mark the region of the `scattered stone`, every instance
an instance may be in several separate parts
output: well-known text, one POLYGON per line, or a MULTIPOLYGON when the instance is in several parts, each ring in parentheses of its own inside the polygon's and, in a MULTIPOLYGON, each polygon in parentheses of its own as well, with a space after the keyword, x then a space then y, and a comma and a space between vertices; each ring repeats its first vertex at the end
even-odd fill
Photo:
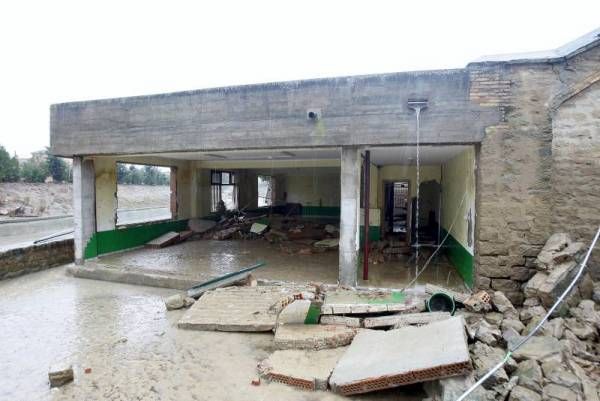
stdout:
POLYGON ((548 274, 542 272, 538 272, 528 281, 523 289, 523 291, 527 299, 536 299, 536 305, 539 303, 538 296, 539 289, 545 282, 548 277, 548 274))
POLYGON ((566 367, 559 362, 561 361, 549 361, 542 364, 542 369, 544 376, 548 382, 556 384, 572 389, 577 392, 580 391, 580 382, 576 375, 568 371, 566 367))
POLYGON ((194 298, 190 297, 185 297, 184 300, 184 307, 187 308, 194 304, 197 301, 194 298))
POLYGON ((316 350, 340 347, 350 344, 357 333, 357 329, 349 328, 344 326, 334 325, 292 324, 286 324, 277 327, 274 339, 274 344, 277 349, 307 349, 316 350))
MULTIPOLYGON (((488 346, 488 345, 477 341, 471 348, 472 359, 475 369, 476 375, 479 379, 482 377, 505 357, 505 353, 502 349, 488 346)), ((497 385, 508 382, 509 378, 504 368, 502 366, 482 384, 484 388, 491 389, 497 385)))
POLYGON ((332 349, 326 349, 317 351, 297 350, 280 350, 276 351, 258 365, 258 369, 261 375, 269 380, 283 383, 292 386, 308 390, 327 390, 328 380, 334 368, 346 350, 346 347, 332 349))
POLYGON ((522 338, 520 334, 513 328, 511 327, 507 327, 509 328, 505 328, 502 332, 502 338, 506 344, 510 347, 511 347, 517 344, 522 338))
POLYGON ((508 395, 517 384, 518 382, 518 377, 516 376, 512 376, 509 380, 508 382, 495 386, 494 386, 493 390, 496 394, 496 399, 503 400, 505 400, 508 395))
POLYGON ((508 298, 500 291, 495 291, 492 297, 492 301, 493 305, 499 312, 503 314, 507 317, 514 318, 518 318, 518 313, 516 309, 508 298))
POLYGON ((586 300, 582 300, 577 307, 570 309, 570 314, 581 321, 596 326, 596 328, 600 329, 600 312, 595 310, 595 305, 594 301, 588 299, 586 300))
POLYGON ((564 333, 565 326, 564 319, 559 317, 559 318, 552 319, 546 322, 542 327, 540 331, 544 334, 553 336, 558 339, 562 338, 564 333))
POLYGON ((261 383, 260 378, 254 378, 253 380, 252 378, 251 385, 255 386, 259 386, 261 383))
POLYGON ((320 324, 329 325, 340 325, 353 328, 358 328, 362 326, 362 318, 345 316, 329 315, 322 315, 320 319, 320 324))
POLYGON ((520 361, 528 359, 536 360, 542 362, 548 361, 553 359, 558 360, 562 359, 560 354, 561 348, 558 339, 550 336, 533 336, 522 347, 512 353, 515 360, 520 361))
POLYGON ((584 401, 600 401, 600 397, 597 390, 595 382, 591 380, 582 367, 573 360, 567 360, 567 362, 572 369, 576 376, 580 379, 584 397, 584 401))
POLYGON ((64 385, 74 380, 74 375, 72 365, 64 363, 58 363, 51 366, 49 370, 48 377, 49 377, 50 387, 59 387, 64 385))
POLYGON ((543 391, 543 399, 546 400, 572 401, 577 401, 577 394, 573 391, 565 387, 551 383, 544 386, 543 391))
POLYGON ((524 387, 537 393, 541 393, 543 384, 543 377, 542 370, 539 365, 535 360, 526 360, 519 363, 517 370, 515 374, 519 378, 518 385, 524 387))
POLYGON ((333 391, 346 395, 369 392, 407 384, 432 380, 445 377, 465 375, 471 371, 471 364, 464 331, 462 318, 455 317, 447 320, 435 322, 419 327, 408 326, 400 329, 387 331, 369 330, 360 331, 338 363, 331 376, 329 382, 333 391))
POLYGON ((516 319, 504 319, 501 324, 501 330, 504 331, 510 328, 512 329, 519 334, 522 333, 522 332, 525 327, 521 321, 516 319))
MULTIPOLYGON (((434 381, 429 381, 424 384, 424 389, 429 397, 433 400, 440 401, 454 401, 476 382, 473 372, 468 375, 446 378, 434 381)), ((479 386, 469 395, 468 400, 471 401, 490 401, 494 400, 494 394, 490 391, 486 391, 483 387, 479 386)))
POLYGON ((475 339, 480 341, 491 346, 498 346, 499 341, 502 337, 502 334, 499 329, 491 325, 485 320, 481 320, 477 326, 475 330, 475 339))
POLYGON ((551 236, 546 242, 544 246, 538 255, 536 261, 536 266, 541 270, 547 270, 553 263, 554 259, 554 255, 561 252, 566 249, 571 242, 572 242, 568 234, 564 233, 556 233, 551 236))
POLYGON ((598 304, 600 304, 600 281, 593 285, 593 289, 592 300, 598 304))
POLYGON ((540 318, 544 316, 545 316, 546 312, 545 308, 541 306, 535 306, 531 307, 523 308, 520 313, 520 320, 525 323, 528 323, 532 318, 536 317, 540 318))
POLYGON ((520 385, 518 385, 512 389, 509 397, 507 401, 541 401, 542 399, 540 392, 533 391, 520 385))
POLYGON ((526 307, 537 306, 541 305, 540 301, 539 300, 536 296, 535 298, 526 298, 523 303, 523 306, 526 307))
POLYGON ((484 318, 487 322, 496 327, 500 327, 501 324, 504 318, 504 314, 497 312, 489 312, 484 315, 484 318))
POLYGON ((597 335, 596 328, 579 320, 575 318, 569 318, 565 320, 565 321, 568 328, 580 339, 585 341, 588 340, 592 341, 596 339, 597 335))
POLYGON ((165 301, 165 305, 167 310, 174 310, 183 308, 185 305, 185 298, 183 295, 179 294, 174 294, 176 295, 169 296, 165 301))
POLYGON ((546 279, 538 289, 538 296, 544 306, 549 307, 553 305, 556 300, 564 291, 576 275, 578 266, 576 262, 572 261, 570 262, 566 262, 555 267, 550 273, 546 279))

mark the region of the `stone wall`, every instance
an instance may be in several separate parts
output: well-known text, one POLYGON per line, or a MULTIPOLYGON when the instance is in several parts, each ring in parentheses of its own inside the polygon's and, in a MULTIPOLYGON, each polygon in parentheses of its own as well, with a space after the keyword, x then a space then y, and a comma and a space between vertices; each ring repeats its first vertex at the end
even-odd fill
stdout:
MULTIPOLYGON (((554 191, 552 210, 552 225, 557 232, 563 227, 569 227, 569 232, 575 240, 587 242, 594 234, 600 223, 600 82, 596 82, 565 102, 558 108, 553 120, 553 133, 552 150, 553 160, 552 183, 554 191)), ((593 278, 600 279, 600 249, 593 253, 591 271, 593 278)))
POLYGON ((73 262, 74 258, 74 248, 73 239, 65 239, 67 240, 49 242, 44 244, 12 249, 6 251, 0 252, 0 280, 17 276, 73 262))
MULTIPOLYGON (((585 242, 591 239, 590 232, 598 225, 585 217, 598 212, 597 206, 600 202, 600 189, 597 184, 598 168, 591 165, 594 154, 598 160, 598 150, 589 145, 598 143, 598 130, 593 139, 580 135, 575 139, 570 132, 553 132, 552 106, 570 89, 599 71, 600 49, 596 48, 559 64, 540 63, 536 64, 475 64, 469 66, 472 81, 470 99, 484 107, 499 108, 501 117, 500 124, 487 127, 481 147, 478 167, 478 217, 476 253, 477 282, 478 288, 504 291, 515 304, 522 302, 521 284, 533 274, 532 263, 544 243, 553 232, 564 231, 585 242), (569 154, 558 147, 565 135, 569 136, 569 154), (572 179, 574 170, 581 170, 588 179, 572 179), (563 200, 568 194, 577 194, 577 199, 563 200), (581 196, 586 207, 575 207, 581 196), (564 182, 570 180, 570 187, 564 186, 564 182)), ((568 111, 558 113, 559 118, 586 120, 590 127, 598 123, 598 106, 594 109, 591 98, 582 100, 585 117, 576 110, 577 105, 571 106, 571 116, 567 117, 568 111)))

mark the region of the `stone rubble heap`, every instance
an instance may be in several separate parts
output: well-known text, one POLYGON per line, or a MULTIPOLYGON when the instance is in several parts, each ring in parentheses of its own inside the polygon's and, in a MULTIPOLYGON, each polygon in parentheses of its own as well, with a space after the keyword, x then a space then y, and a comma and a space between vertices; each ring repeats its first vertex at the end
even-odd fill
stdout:
MULTIPOLYGON (((599 401, 600 379, 600 346, 599 342, 600 324, 600 283, 594 284, 589 275, 585 274, 566 299, 534 337, 513 353, 506 364, 496 372, 471 395, 470 400, 540 401, 545 400, 570 401, 599 401)), ((479 312, 465 310, 458 313, 464 317, 470 341, 470 352, 475 371, 472 375, 460 378, 443 379, 425 386, 430 398, 447 401, 454 400, 495 365, 504 358, 507 349, 516 344, 542 320, 547 311, 566 288, 577 273, 579 260, 585 251, 583 243, 572 242, 566 234, 554 234, 547 242, 535 261, 537 273, 524 284, 525 299, 522 307, 517 309, 503 292, 497 291, 492 294, 489 311, 485 312, 481 307, 479 312)))

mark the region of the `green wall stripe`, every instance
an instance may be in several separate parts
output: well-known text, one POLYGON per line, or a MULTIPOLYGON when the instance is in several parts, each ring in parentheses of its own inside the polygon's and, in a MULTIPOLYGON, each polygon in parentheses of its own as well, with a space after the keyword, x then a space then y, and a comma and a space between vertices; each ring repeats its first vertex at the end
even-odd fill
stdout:
MULTIPOLYGON (((445 251, 452 264, 454 265, 460 275, 468 286, 472 288, 474 283, 473 265, 474 259, 473 255, 471 255, 467 249, 462 246, 452 235, 449 235, 444 246, 445 251)), ((442 237, 445 237, 448 232, 442 229, 442 237)))
POLYGON ((177 221, 171 221, 138 225, 130 227, 125 227, 107 231, 98 232, 94 234, 88 243, 85 250, 84 257, 86 259, 92 258, 103 254, 132 248, 143 245, 149 241, 169 231, 182 231, 186 229, 188 220, 179 220, 177 221))
POLYGON ((302 216, 313 216, 334 217, 340 217, 341 211, 340 207, 316 206, 302 206, 302 216))

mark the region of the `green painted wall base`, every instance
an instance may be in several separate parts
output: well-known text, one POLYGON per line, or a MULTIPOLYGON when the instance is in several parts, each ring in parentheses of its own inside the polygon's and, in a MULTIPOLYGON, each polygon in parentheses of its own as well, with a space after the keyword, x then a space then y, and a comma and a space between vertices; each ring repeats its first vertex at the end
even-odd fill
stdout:
POLYGON ((341 211, 340 207, 316 206, 302 206, 302 216, 309 216, 328 217, 332 217, 339 218, 341 211))
MULTIPOLYGON (((381 227, 379 226, 369 226, 369 241, 379 241, 381 238, 381 227)), ((362 247, 363 246, 364 234, 364 225, 360 226, 359 238, 361 246, 362 247)))
MULTIPOLYGON (((473 265, 474 257, 470 254, 468 250, 463 247, 452 235, 449 235, 444 246, 445 251, 449 259, 465 282, 468 286, 472 288, 474 283, 473 265)), ((442 228, 442 238, 446 236, 447 232, 442 228)))
POLYGON ((108 231, 96 232, 88 242, 84 254, 85 259, 96 257, 103 254, 132 248, 143 245, 149 241, 169 231, 182 231, 186 229, 188 220, 179 220, 177 221, 170 221, 138 225, 130 227, 124 227, 108 231))

